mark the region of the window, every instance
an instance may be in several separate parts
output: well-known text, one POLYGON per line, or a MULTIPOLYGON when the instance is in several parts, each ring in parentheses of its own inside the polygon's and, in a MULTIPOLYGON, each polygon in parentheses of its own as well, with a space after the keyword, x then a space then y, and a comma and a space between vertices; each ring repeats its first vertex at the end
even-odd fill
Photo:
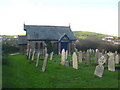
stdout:
POLYGON ((35 46, 35 48, 38 49, 38 43, 36 41, 35 46))

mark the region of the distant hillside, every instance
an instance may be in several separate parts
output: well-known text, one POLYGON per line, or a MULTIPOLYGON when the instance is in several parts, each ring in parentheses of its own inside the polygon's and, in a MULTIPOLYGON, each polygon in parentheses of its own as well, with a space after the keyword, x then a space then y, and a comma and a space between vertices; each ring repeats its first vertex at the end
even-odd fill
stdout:
MULTIPOLYGON (((113 35, 109 35, 97 33, 93 32, 81 31, 73 31, 74 34, 77 39, 85 39, 91 37, 95 37, 102 38, 107 36, 111 36, 113 35)), ((115 35, 114 38, 116 38, 115 35)))

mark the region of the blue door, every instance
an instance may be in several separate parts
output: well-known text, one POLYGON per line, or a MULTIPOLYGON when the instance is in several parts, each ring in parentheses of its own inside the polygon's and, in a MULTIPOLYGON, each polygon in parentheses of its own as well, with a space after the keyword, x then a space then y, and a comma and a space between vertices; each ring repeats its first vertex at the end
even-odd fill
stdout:
POLYGON ((63 48, 64 49, 66 50, 64 51, 68 50, 68 42, 61 42, 61 52, 63 48))

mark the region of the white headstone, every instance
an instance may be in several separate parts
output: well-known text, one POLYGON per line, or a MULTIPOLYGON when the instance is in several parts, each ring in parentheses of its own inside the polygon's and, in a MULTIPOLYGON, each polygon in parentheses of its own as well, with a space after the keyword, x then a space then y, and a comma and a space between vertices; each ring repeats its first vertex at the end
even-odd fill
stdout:
POLYGON ((30 48, 29 53, 28 59, 30 59, 31 55, 31 50, 30 48))
POLYGON ((74 52, 72 57, 73 61, 73 67, 74 69, 78 69, 78 62, 76 53, 74 52))
POLYGON ((108 65, 108 70, 113 71, 115 71, 115 67, 114 54, 112 53, 109 54, 108 65))
POLYGON ((66 58, 65 55, 65 50, 63 48, 61 56, 61 64, 64 65, 65 63, 66 58))
POLYGON ((35 49, 33 52, 32 59, 30 60, 34 60, 35 54, 35 49))
POLYGON ((44 59, 42 68, 42 72, 45 72, 46 68, 46 66, 48 58, 48 54, 46 54, 44 59))
POLYGON ((44 58, 47 53, 47 47, 45 47, 44 52, 44 58))
POLYGON ((39 65, 40 53, 41 52, 38 52, 36 64, 36 67, 40 66, 39 65))
POLYGON ((115 64, 119 64, 119 58, 120 60, 118 53, 115 57, 115 64))
POLYGON ((50 55, 50 60, 52 60, 53 56, 53 52, 51 52, 50 55))
POLYGON ((66 55, 65 56, 67 61, 68 54, 68 50, 67 49, 65 53, 66 55))

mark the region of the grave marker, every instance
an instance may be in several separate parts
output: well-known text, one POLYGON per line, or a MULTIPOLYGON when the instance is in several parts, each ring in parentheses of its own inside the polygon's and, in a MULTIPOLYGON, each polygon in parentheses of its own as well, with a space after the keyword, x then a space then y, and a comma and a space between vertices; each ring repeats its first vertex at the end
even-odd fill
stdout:
POLYGON ((30 48, 28 59, 32 58, 31 57, 31 50, 30 48))
POLYGON ((48 54, 46 54, 44 59, 42 68, 42 72, 45 72, 46 68, 47 61, 48 57, 48 54))
POLYGON ((78 69, 78 62, 76 53, 74 52, 72 56, 73 63, 73 67, 74 69, 78 69))
POLYGON ((99 65, 97 65, 95 70, 94 74, 99 77, 102 77, 104 69, 103 63, 104 64, 106 62, 106 58, 103 56, 101 56, 98 60, 99 65))
POLYGON ((115 67, 114 54, 112 53, 109 54, 108 65, 108 70, 113 71, 115 71, 115 67))
POLYGON ((119 58, 120 60, 118 53, 115 57, 115 64, 119 64, 119 58))
POLYGON ((63 48, 61 56, 61 64, 64 65, 65 63, 65 58, 66 60, 65 54, 65 50, 63 48))
POLYGON ((33 62, 35 55, 35 49, 33 52, 32 59, 31 59, 33 62))
POLYGON ((52 60, 53 56, 53 52, 51 52, 50 55, 50 60, 52 60))
POLYGON ((36 67, 40 66, 39 65, 40 53, 41 52, 38 52, 36 64, 36 67))
POLYGON ((86 64, 88 64, 89 66, 90 62, 90 54, 89 50, 87 50, 86 55, 86 64))
POLYGON ((78 59, 79 63, 82 63, 82 51, 78 52, 78 59))

